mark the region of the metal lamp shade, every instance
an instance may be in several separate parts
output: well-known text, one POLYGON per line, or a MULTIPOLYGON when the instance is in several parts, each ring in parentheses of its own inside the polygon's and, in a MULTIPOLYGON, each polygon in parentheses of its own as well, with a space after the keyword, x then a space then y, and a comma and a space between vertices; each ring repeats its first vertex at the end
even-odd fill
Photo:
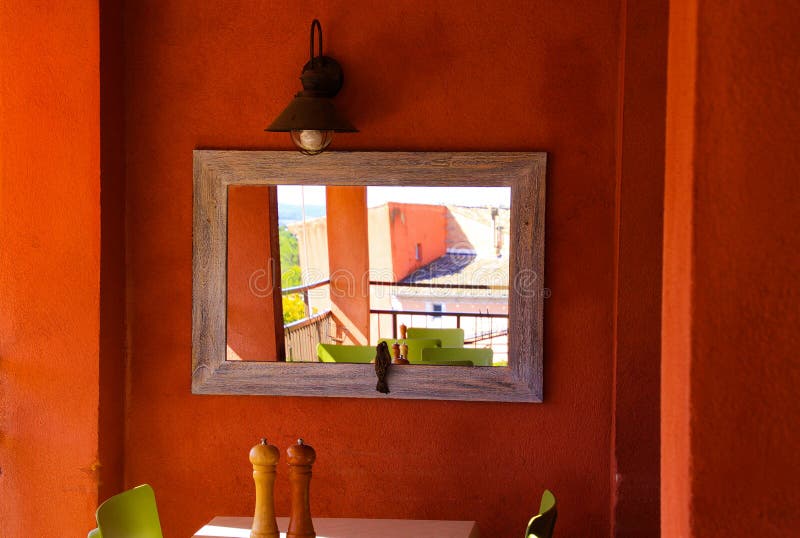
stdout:
POLYGON ((357 132, 356 128, 336 111, 332 99, 324 97, 313 97, 301 95, 297 95, 286 108, 265 130, 275 132, 286 132, 304 130, 309 130, 343 132, 357 132))

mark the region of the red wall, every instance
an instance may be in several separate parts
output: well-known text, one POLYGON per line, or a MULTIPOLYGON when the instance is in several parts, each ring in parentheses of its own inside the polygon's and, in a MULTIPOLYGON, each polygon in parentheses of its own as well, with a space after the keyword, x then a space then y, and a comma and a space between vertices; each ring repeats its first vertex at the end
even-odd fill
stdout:
POLYGON ((446 220, 446 206, 400 204, 389 203, 388 207, 390 223, 391 250, 393 263, 392 267, 395 277, 395 282, 401 280, 417 269, 424 266, 445 254, 446 220), (420 245, 420 260, 416 259, 416 244, 420 245))
MULTIPOLYGON (((265 4, 246 2, 204 3, 164 0, 128 3, 126 15, 127 91, 128 237, 131 350, 125 475, 128 485, 149 481, 155 486, 166 535, 185 536, 216 514, 248 514, 254 502, 247 451, 263 434, 282 447, 302 435, 318 452, 311 503, 316 515, 476 519, 486 537, 518 536, 546 487, 554 489, 560 501, 559 535, 594 536, 608 533, 614 276, 616 104, 618 96, 619 5, 593 2, 495 2, 483 9, 459 1, 383 3, 348 1, 265 4), (288 136, 262 132, 299 87, 298 74, 306 59, 309 23, 316 15, 323 23, 326 51, 342 62, 347 81, 337 103, 362 132, 335 137, 332 149, 413 150, 545 150, 550 152, 547 217, 546 285, 553 292, 545 307, 545 403, 540 405, 343 399, 191 396, 191 150, 202 147, 291 149, 288 136)), ((286 473, 278 477, 277 512, 288 512, 286 473)))
POLYGON ((668 1, 659 0, 647 2, 624 2, 625 36, 621 51, 620 86, 618 112, 617 244, 613 404, 612 419, 612 525, 616 536, 650 538, 659 534, 659 456, 659 406, 661 309, 662 227, 664 171, 664 150, 668 1))
POLYGON ((794 3, 738 2, 736 7, 703 0, 690 0, 671 3, 665 231, 663 399, 675 403, 662 411, 664 445, 662 471, 664 477, 662 531, 664 536, 728 536, 750 534, 773 537, 797 536, 800 525, 800 465, 797 458, 800 409, 797 394, 800 384, 798 291, 800 284, 800 231, 798 217, 800 163, 796 90, 800 63, 800 15, 794 3))
POLYGON ((26 1, 4 0, 0 5, 0 533, 5 538, 52 535, 83 536, 94 525, 92 516, 98 500, 98 464, 100 292, 100 171, 99 18, 97 2, 70 0, 55 6, 26 1))
POLYGON ((238 359, 250 361, 278 361, 278 351, 276 346, 274 300, 273 293, 280 293, 280 289, 272 287, 280 283, 279 260, 273 260, 270 227, 270 193, 268 187, 248 186, 233 186, 228 189, 227 323, 226 330, 228 359, 238 359))

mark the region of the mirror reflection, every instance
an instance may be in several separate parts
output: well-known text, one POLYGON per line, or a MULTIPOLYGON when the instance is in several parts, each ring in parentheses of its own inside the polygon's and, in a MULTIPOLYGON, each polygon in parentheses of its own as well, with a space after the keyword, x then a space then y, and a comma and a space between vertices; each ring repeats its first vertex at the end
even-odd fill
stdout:
POLYGON ((319 185, 263 185, 228 187, 227 328, 227 360, 347 363, 372 362, 378 341, 387 341, 393 354, 400 355, 412 365, 506 366, 508 362, 510 187, 329 186, 319 185))

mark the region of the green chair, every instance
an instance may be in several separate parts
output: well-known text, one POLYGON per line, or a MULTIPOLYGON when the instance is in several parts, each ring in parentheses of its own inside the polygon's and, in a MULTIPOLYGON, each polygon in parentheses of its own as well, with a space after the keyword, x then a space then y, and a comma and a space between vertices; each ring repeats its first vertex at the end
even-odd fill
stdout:
POLYGON ((435 338, 441 340, 441 347, 457 348, 464 347, 464 330, 460 328, 420 328, 408 327, 406 334, 408 338, 435 338))
POLYGON ((439 348, 430 348, 422 350, 422 362, 440 363, 450 361, 469 361, 476 366, 492 366, 493 352, 491 348, 458 348, 443 347, 439 348))
POLYGON ((89 538, 163 538, 154 493, 152 487, 145 484, 111 497, 100 505, 96 512, 96 517, 98 528, 89 533, 89 538))
POLYGON ((422 360, 424 361, 413 364, 420 366, 464 366, 471 367, 475 365, 471 361, 467 360, 443 361, 439 361, 435 362, 422 360))
POLYGON ((552 538, 557 516, 556 500, 553 494, 549 490, 545 490, 542 496, 540 505, 539 514, 535 515, 529 522, 525 534, 525 538, 552 538))
POLYGON ((397 339, 383 338, 378 341, 381 342, 387 342, 391 352, 391 348, 394 343, 403 344, 404 341, 408 347, 408 361, 414 363, 422 362, 422 350, 426 348, 432 348, 441 346, 441 342, 439 339, 431 338, 417 338, 397 339))
POLYGON ((327 363, 369 363, 376 357, 376 348, 371 346, 326 344, 317 344, 317 354, 319 361, 327 363))

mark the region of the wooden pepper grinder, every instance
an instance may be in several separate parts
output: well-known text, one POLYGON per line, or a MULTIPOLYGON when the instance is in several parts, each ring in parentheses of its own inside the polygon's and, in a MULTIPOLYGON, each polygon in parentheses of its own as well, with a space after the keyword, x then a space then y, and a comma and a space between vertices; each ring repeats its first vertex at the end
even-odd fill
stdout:
POLYGON ((407 327, 404 323, 399 326, 400 332, 400 339, 404 340, 407 339, 407 327))
POLYGON ((392 362, 393 364, 397 364, 400 358, 400 346, 399 344, 396 340, 395 342, 392 346, 392 362))
POLYGON ((289 447, 287 451, 289 468, 289 476, 291 491, 291 513, 286 538, 315 538, 316 536, 310 512, 310 500, 309 493, 312 468, 316 455, 312 447, 304 444, 302 439, 298 439, 297 444, 289 447))
POLYGON ((267 444, 267 440, 263 437, 258 444, 251 448, 249 458, 253 466, 253 475, 256 491, 256 500, 254 518, 250 538, 279 538, 280 534, 276 523, 274 507, 274 485, 276 474, 276 465, 279 459, 279 451, 275 446, 267 444))

